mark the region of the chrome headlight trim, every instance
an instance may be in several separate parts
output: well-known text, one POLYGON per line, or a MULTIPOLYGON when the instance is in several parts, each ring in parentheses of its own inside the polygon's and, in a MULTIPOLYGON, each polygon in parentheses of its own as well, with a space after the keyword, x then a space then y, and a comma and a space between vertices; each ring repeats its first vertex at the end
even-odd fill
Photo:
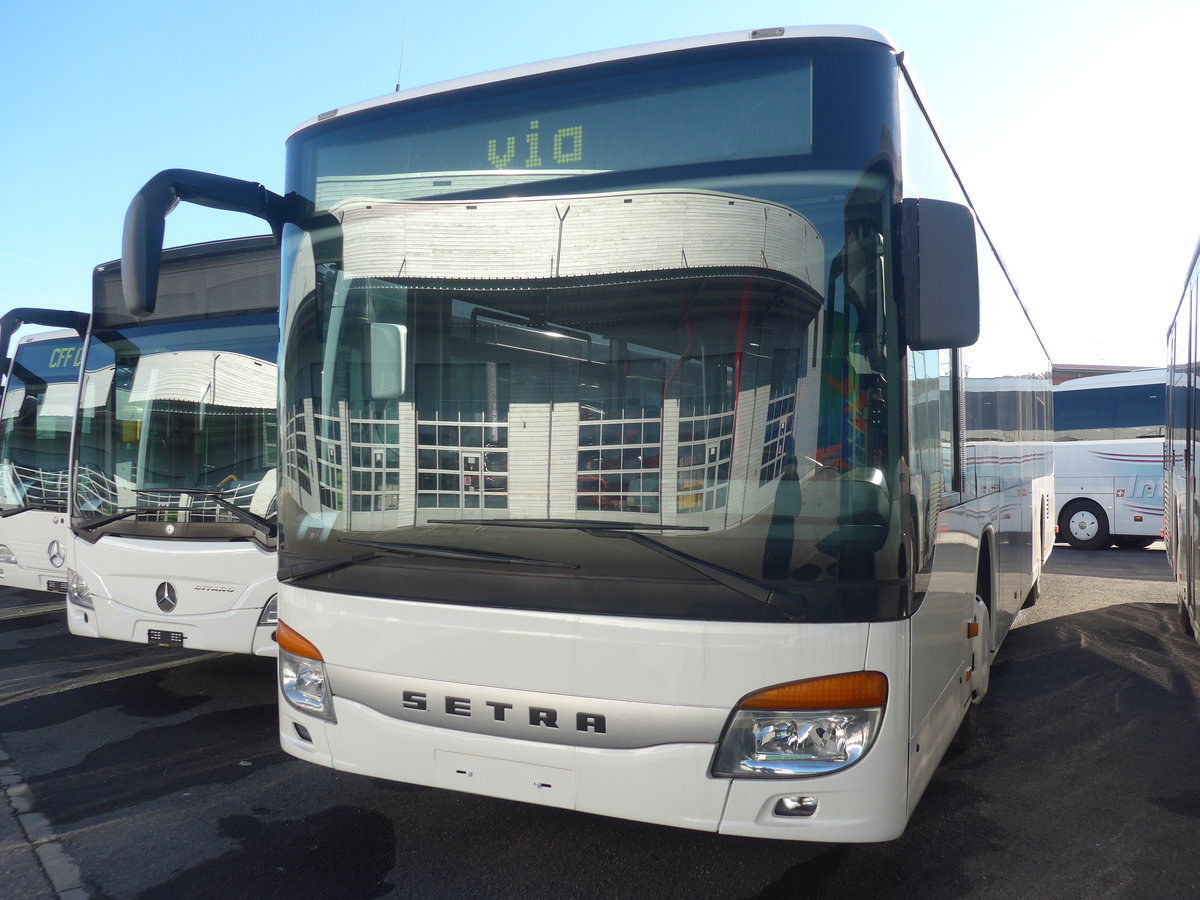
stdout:
POLYGON ((75 571, 69 569, 67 573, 67 599, 70 603, 85 609, 94 610, 94 598, 85 579, 75 571))
POLYGON ((272 594, 264 606, 258 620, 258 626, 276 626, 278 623, 278 594, 272 594))
POLYGON ((878 736, 883 717, 883 707, 821 710, 775 710, 739 709, 734 712, 718 747, 713 766, 713 776, 739 778, 790 778, 819 776, 842 770, 855 764, 867 753, 878 736))
POLYGON ((278 655, 278 674, 281 693, 288 704, 299 711, 336 724, 336 718, 324 662, 294 655, 280 648, 278 655))

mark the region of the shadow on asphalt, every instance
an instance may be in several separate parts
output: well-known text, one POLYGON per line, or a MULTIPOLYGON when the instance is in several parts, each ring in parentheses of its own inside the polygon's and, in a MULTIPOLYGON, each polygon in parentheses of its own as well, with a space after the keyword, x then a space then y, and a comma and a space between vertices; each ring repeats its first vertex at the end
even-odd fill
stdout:
POLYGON ((1044 570, 1046 574, 1059 574, 1121 578, 1150 581, 1173 582, 1172 572, 1165 551, 1159 543, 1148 549, 1126 550, 1112 548, 1101 550, 1085 551, 1059 545, 1054 548, 1044 570))

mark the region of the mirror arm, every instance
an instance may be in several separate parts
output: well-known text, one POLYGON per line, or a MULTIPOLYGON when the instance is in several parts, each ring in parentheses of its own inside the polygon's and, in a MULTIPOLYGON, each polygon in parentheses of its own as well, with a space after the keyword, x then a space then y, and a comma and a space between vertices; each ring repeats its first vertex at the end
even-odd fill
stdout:
POLYGON ((25 324, 52 327, 68 328, 74 330, 82 339, 86 336, 90 319, 88 313, 55 309, 22 307, 9 310, 0 317, 0 364, 6 373, 10 362, 9 349, 12 338, 17 330, 25 324))
POLYGON ((143 317, 151 314, 155 308, 160 260, 165 230, 165 217, 182 201, 212 208, 245 213, 268 221, 277 242, 281 240, 284 224, 298 222, 296 195, 279 196, 260 184, 186 169, 169 169, 156 174, 135 195, 126 213, 122 238, 121 278, 127 307, 132 315, 143 317))

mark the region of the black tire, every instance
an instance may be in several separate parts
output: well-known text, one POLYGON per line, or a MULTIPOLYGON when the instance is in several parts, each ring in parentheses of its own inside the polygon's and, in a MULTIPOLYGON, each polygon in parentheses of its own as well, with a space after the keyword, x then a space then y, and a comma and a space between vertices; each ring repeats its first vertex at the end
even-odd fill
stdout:
POLYGON ((976 741, 980 724, 980 705, 973 702, 968 705, 967 709, 958 729, 952 739, 947 751, 948 756, 956 756, 970 749, 976 741))
POLYGON ((1143 549, 1148 547, 1158 539, 1157 537, 1134 536, 1117 536, 1112 539, 1116 547, 1120 549, 1143 549))
POLYGON ((1195 637, 1195 631, 1187 610, 1181 601, 1177 601, 1177 610, 1179 625, 1183 633, 1189 637, 1195 637))
POLYGON ((1060 534, 1069 545, 1078 550, 1094 550, 1106 548, 1111 544, 1108 519, 1103 509, 1095 502, 1085 499, 1076 499, 1067 504, 1060 515, 1060 534))

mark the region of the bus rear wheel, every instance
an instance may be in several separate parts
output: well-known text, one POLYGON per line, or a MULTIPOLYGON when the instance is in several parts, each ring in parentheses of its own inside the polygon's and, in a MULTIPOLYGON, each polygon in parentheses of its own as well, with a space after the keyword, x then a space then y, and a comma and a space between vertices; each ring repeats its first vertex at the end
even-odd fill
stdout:
POLYGON ((1111 541, 1107 517, 1102 508, 1092 500, 1078 499, 1071 502, 1064 508, 1060 517, 1060 531, 1069 545, 1078 550, 1094 550, 1108 547, 1111 541))

